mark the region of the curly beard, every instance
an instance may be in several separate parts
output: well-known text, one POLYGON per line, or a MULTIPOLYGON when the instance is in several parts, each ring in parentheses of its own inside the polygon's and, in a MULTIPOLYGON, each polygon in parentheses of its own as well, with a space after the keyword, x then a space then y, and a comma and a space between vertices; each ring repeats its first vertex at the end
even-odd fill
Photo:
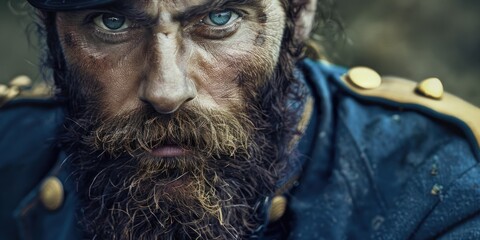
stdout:
POLYGON ((272 157, 276 149, 271 146, 258 146, 267 142, 264 136, 258 135, 254 124, 240 108, 233 111, 206 110, 198 107, 186 107, 170 116, 161 116, 148 106, 128 114, 106 119, 100 117, 93 121, 92 115, 67 122, 68 129, 63 136, 63 142, 72 152, 70 163, 79 186, 82 205, 80 218, 87 238, 108 239, 233 239, 244 238, 255 230, 264 220, 262 215, 257 212, 261 202, 273 192, 279 169, 272 157), (156 145, 176 144, 188 152, 184 157, 160 158, 148 154, 156 145))

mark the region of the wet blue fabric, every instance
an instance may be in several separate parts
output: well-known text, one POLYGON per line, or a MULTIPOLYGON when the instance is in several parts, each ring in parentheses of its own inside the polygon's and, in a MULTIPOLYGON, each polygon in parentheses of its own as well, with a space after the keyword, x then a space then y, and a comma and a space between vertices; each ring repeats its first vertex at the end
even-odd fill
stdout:
POLYGON ((347 70, 334 65, 306 60, 301 66, 316 99, 316 139, 308 144, 314 144, 314 151, 308 154, 309 161, 304 164, 302 174, 295 188, 285 195, 289 198, 289 211, 279 222, 271 224, 265 235, 265 239, 480 239, 480 170, 478 162, 478 146, 462 122, 446 118, 420 106, 407 106, 386 100, 357 96, 343 84, 340 78, 347 70))
MULTIPOLYGON (((407 106, 385 100, 358 96, 347 88, 340 79, 347 69, 326 63, 308 60, 301 61, 299 68, 315 102, 313 114, 305 136, 299 143, 303 164, 300 169, 291 169, 302 173, 292 189, 284 193, 288 200, 288 208, 286 213, 278 222, 268 223, 261 234, 261 239, 480 239, 480 171, 478 155, 479 149, 470 132, 459 120, 443 117, 426 108, 407 106)), ((64 165, 66 158, 54 143, 64 118, 61 105, 51 100, 21 100, 10 103, 0 109, 0 176, 3 192, 0 199, 0 239, 82 239, 74 216, 78 208, 74 186, 64 165), (45 209, 38 199, 39 185, 47 176, 57 176, 65 186, 65 201, 59 209, 53 212, 45 209)), ((286 174, 287 178, 297 174, 286 174)), ((285 183, 291 179, 281 179, 285 183)))
MULTIPOLYGON (((55 102, 51 100, 19 100, 8 104, 0 109, 0 155, 0 182, 2 191, 0 199, 0 239, 15 239, 19 238, 19 234, 14 217, 15 209, 32 190, 38 188, 38 185, 50 170, 56 163, 58 153, 55 147, 55 137, 63 118, 61 110, 55 102)), ((22 231, 25 237, 30 233, 22 231)), ((36 238, 33 235, 30 239, 36 238)))

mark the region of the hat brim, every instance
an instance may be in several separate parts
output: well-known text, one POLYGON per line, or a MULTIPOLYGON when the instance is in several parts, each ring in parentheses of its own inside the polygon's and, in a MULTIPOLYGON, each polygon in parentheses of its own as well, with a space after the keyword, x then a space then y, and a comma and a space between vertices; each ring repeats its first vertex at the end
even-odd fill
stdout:
POLYGON ((114 0, 27 0, 31 5, 38 9, 49 11, 69 11, 78 10, 95 7, 107 4, 116 1, 114 0))

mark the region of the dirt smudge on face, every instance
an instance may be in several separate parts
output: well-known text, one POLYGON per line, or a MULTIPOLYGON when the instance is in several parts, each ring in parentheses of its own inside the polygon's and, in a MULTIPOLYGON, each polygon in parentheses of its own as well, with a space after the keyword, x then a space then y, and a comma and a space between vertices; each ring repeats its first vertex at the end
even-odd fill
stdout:
POLYGON ((258 32, 257 36, 256 36, 254 44, 257 46, 261 46, 265 44, 266 38, 265 40, 266 36, 266 32, 262 30, 259 32, 258 32))

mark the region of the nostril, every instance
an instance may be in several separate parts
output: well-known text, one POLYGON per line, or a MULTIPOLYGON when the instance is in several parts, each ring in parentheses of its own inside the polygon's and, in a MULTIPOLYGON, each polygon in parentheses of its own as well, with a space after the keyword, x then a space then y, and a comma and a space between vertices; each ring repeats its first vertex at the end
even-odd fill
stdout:
POLYGON ((142 97, 139 97, 139 100, 145 105, 152 105, 148 100, 142 97))
POLYGON ((185 102, 193 101, 192 100, 196 97, 190 97, 186 99, 185 102))

